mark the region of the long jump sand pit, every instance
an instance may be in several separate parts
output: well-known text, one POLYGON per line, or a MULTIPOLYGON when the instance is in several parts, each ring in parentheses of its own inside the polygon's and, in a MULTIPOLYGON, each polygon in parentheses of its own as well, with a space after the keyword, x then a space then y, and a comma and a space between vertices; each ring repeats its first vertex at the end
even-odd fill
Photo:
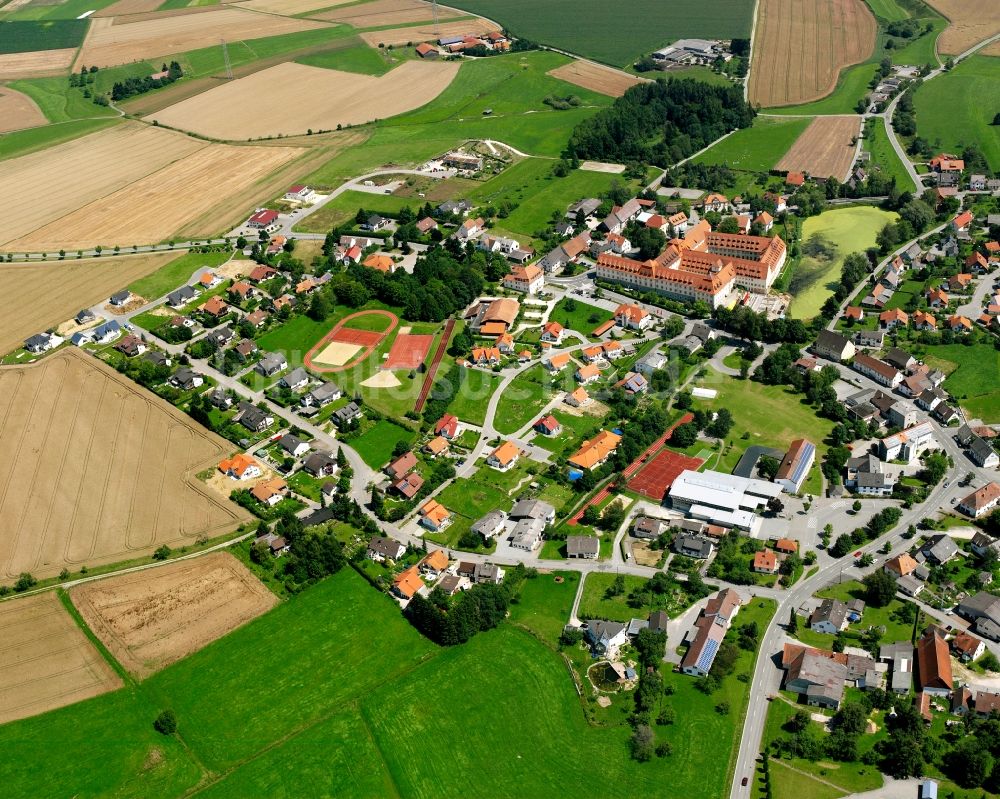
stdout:
POLYGON ((480 18, 443 23, 436 26, 430 24, 364 32, 360 33, 360 38, 375 48, 381 44, 397 46, 413 43, 436 40, 441 37, 476 35, 497 30, 497 25, 480 18))
POLYGON ((74 621, 53 591, 0 603, 0 702, 0 724, 37 714, 101 694, 121 686, 121 680, 74 621))
POLYGON ((36 263, 8 263, 0 271, 0 297, 4 298, 5 311, 0 317, 0 353, 6 353, 17 348, 28 336, 45 330, 73 317, 80 308, 93 306, 138 279, 152 273, 178 256, 177 252, 36 263))
POLYGON ((592 62, 584 62, 574 61, 549 71, 549 75, 575 85, 610 96, 619 97, 628 89, 644 80, 624 73, 592 62))
MULTIPOLYGON (((965 51, 974 45, 1000 32, 1000 5, 994 0, 928 0, 929 5, 948 18, 950 24, 943 32, 937 42, 938 52, 946 54, 955 55, 965 51)), ((992 55, 1000 55, 1000 44, 995 43, 985 48, 985 53, 992 55)))
POLYGON ((169 107, 149 117, 167 125, 214 138, 232 140, 304 133, 308 130, 327 130, 391 117, 424 105, 439 95, 451 82, 457 73, 460 64, 407 61, 384 76, 376 77, 287 62, 223 85, 169 107), (274 86, 282 86, 282 102, 261 104, 255 101, 272 91, 274 86))
POLYGON ((170 55, 219 44, 220 40, 235 41, 265 37, 324 27, 327 23, 256 13, 229 6, 220 6, 208 12, 167 16, 130 22, 128 17, 94 19, 75 64, 95 65, 102 67, 128 63, 147 58, 170 55))
POLYGON ((0 133, 47 124, 47 120, 39 108, 31 98, 4 85, 0 85, 0 133))
MULTIPOLYGON (((399 320, 395 314, 384 310, 370 310, 355 312, 342 319, 318 342, 307 352, 303 359, 305 366, 319 373, 330 373, 343 371, 357 365, 369 357, 374 351, 398 326, 399 320), (352 347, 359 347, 358 354, 343 363, 335 365, 327 365, 321 361, 322 355, 331 344, 345 344, 352 347), (380 331, 363 328, 364 323, 359 320, 366 317, 383 317, 386 322, 385 329, 380 331), (359 327, 351 327, 352 321, 359 327)), ((329 357, 338 358, 347 350, 335 348, 329 357)))
POLYGON ((842 68, 862 62, 870 56, 874 48, 877 29, 876 19, 862 0, 760 0, 749 81, 749 100, 765 107, 803 103, 818 99, 833 91, 842 68))
POLYGON ((194 475, 216 465, 233 446, 192 422, 190 418, 101 362, 73 348, 66 348, 31 366, 0 368, 0 579, 8 580, 25 571, 44 578, 68 569, 111 563, 148 554, 164 543, 173 548, 223 534, 250 517, 244 510, 208 490, 194 475))
POLYGON ((390 371, 379 371, 371 377, 361 382, 360 385, 364 387, 375 388, 394 388, 402 385, 402 382, 390 371))
POLYGON ((83 584, 70 590, 70 597, 84 619, 109 650, 130 673, 142 678, 196 651, 267 611, 277 603, 277 598, 228 552, 218 552, 201 557, 176 562, 160 567, 83 584))
POLYGON ((856 116, 828 116, 815 118, 778 163, 776 169, 786 171, 803 171, 816 178, 834 177, 839 181, 845 181, 853 162, 856 148, 854 143, 861 130, 860 118, 856 116))
POLYGON ((27 78, 58 74, 68 70, 76 52, 74 48, 0 54, 0 75, 5 79, 27 78))
MULTIPOLYGON (((44 251, 72 250, 100 245, 110 247, 163 241, 205 215, 238 200, 242 207, 256 199, 251 196, 263 179, 304 152, 300 147, 239 147, 204 142, 176 132, 136 123, 126 123, 41 151, 5 161, 0 176, 0 195, 8 199, 7 223, 0 232, 0 244, 5 250, 44 251), (32 187, 57 184, 61 190, 40 194, 32 187)), ((194 236, 219 232, 208 221, 194 236)))
POLYGON ((352 360, 364 347, 359 344, 353 344, 336 341, 332 341, 323 348, 323 350, 313 357, 314 362, 318 363, 325 366, 342 366, 352 360))

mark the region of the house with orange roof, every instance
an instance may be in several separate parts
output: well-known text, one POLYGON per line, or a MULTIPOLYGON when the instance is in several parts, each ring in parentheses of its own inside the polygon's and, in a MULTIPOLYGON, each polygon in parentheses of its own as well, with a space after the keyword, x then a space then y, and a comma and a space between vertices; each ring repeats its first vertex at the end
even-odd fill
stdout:
POLYGON ((845 308, 844 317, 849 320, 860 321, 864 319, 864 310, 859 306, 848 306, 845 308))
POLYGON ((936 318, 932 315, 923 311, 917 310, 912 317, 915 330, 936 331, 937 327, 937 323, 936 318))
POLYGON ((940 286, 929 290, 928 289, 927 296, 929 306, 939 308, 947 307, 950 301, 949 295, 940 286))
POLYGON ((651 315, 637 304, 621 304, 614 310, 614 317, 617 324, 625 329, 638 330, 642 330, 652 324, 653 320, 651 315))
POLYGON ((372 253, 364 259, 361 265, 388 274, 394 273, 396 265, 391 256, 377 253, 372 253))
POLYGON ((898 327, 904 327, 908 324, 909 316, 899 308, 895 308, 882 312, 879 317, 879 321, 881 326, 887 329, 892 329, 898 327))
POLYGON ((448 439, 454 438, 458 434, 459 421, 456 415, 450 414, 445 414, 439 419, 435 425, 434 431, 435 435, 441 435, 448 439))
POLYGON ((619 341, 611 340, 602 343, 601 345, 605 358, 609 360, 615 360, 625 355, 625 349, 619 341))
POLYGON ((587 391, 583 387, 579 387, 571 392, 567 392, 564 398, 564 402, 572 407, 582 407, 590 402, 590 397, 587 391))
POLYGON ((559 421, 550 414, 537 420, 533 426, 533 429, 540 434, 550 436, 557 435, 562 431, 562 427, 559 421))
POLYGON ((229 305, 218 296, 214 296, 200 306, 198 310, 204 313, 217 318, 225 315, 229 310, 229 305))
POLYGON ((518 353, 518 359, 519 363, 525 363, 530 361, 533 356, 532 352, 526 349, 518 353))
POLYGON ((416 594, 425 589, 425 585, 419 574, 418 570, 416 566, 412 566, 397 575, 394 579, 391 591, 395 595, 404 600, 410 600, 416 594))
POLYGON ((955 332, 970 332, 973 328, 973 324, 967 317, 960 315, 951 315, 948 320, 948 327, 955 332))
POLYGON ((590 363, 578 368, 575 373, 575 379, 583 385, 587 385, 600 378, 601 374, 600 370, 594 363, 590 363))
POLYGON ((966 290, 972 282, 973 276, 969 273, 961 273, 949 277, 947 281, 947 286, 949 290, 954 292, 966 290))
POLYGON ((214 288, 222 283, 222 278, 211 271, 207 271, 202 273, 199 279, 199 285, 205 290, 214 288))
POLYGON ((508 354, 513 353, 514 347, 514 337, 509 333, 505 333, 498 337, 496 343, 497 348, 501 353, 508 354))
POLYGON ((296 295, 304 295, 312 293, 319 285, 313 278, 308 276, 296 284, 295 291, 296 295))
POLYGON ((564 328, 559 322, 553 321, 548 321, 543 327, 541 336, 541 340, 551 342, 556 344, 560 343, 564 332, 564 328))
POLYGON ((775 574, 778 569, 777 554, 772 550, 766 547, 764 550, 756 552, 754 556, 752 568, 754 572, 766 574, 775 574))
POLYGON ((966 258, 965 262, 966 268, 968 268, 970 273, 978 274, 982 274, 989 271, 989 263, 987 257, 980 252, 975 251, 966 258))
POLYGON ((550 356, 543 360, 543 365, 551 372, 557 372, 563 370, 570 361, 570 356, 568 352, 556 355, 550 356))
POLYGON ((251 490, 251 494, 260 502, 270 507, 277 505, 280 501, 288 496, 288 486, 285 480, 275 477, 275 478, 262 482, 257 485, 251 490))
POLYGON ((806 178, 804 173, 796 171, 792 171, 787 173, 785 180, 786 185, 794 187, 799 187, 804 185, 806 178))
POLYGON ((420 519, 419 524, 435 533, 443 530, 451 524, 453 515, 450 511, 434 499, 429 499, 419 510, 420 519))
POLYGON ((252 457, 243 453, 238 453, 233 456, 220 462, 218 467, 221 472, 233 479, 240 480, 247 480, 256 478, 262 476, 262 471, 258 462, 252 457))
POLYGON ((760 225, 764 233, 769 232, 773 227, 774 223, 774 219, 772 215, 766 211, 762 211, 754 220, 754 224, 760 225))
POLYGON ((974 220, 974 215, 969 211, 964 211, 956 216, 952 221, 951 225, 956 232, 968 232, 972 223, 974 220))
POLYGON ((932 158, 929 163, 930 168, 934 171, 939 173, 948 172, 962 172, 965 168, 964 160, 960 159, 953 155, 942 153, 932 158))
POLYGON ((434 457, 444 453, 450 448, 450 443, 446 437, 439 435, 430 440, 424 447, 425 452, 434 457))
POLYGON ((240 301, 244 301, 252 297, 255 293, 255 291, 251 285, 245 281, 238 281, 233 283, 228 290, 228 293, 240 301))
POLYGON ((440 54, 438 50, 427 42, 418 44, 414 49, 417 55, 421 57, 422 59, 431 60, 438 58, 440 54))
POLYGON ((667 218, 668 225, 672 225, 676 234, 682 234, 686 229, 689 223, 689 219, 686 213, 682 211, 678 211, 667 218))
POLYGON ((705 212, 712 212, 723 213, 729 210, 730 206, 729 200, 723 195, 718 193, 711 193, 704 199, 703 206, 705 212))
POLYGON ((544 275, 541 269, 533 264, 513 267, 510 273, 503 278, 503 286, 511 290, 530 295, 540 292, 544 286, 544 275))
POLYGON ((418 562, 417 566, 421 574, 428 575, 433 579, 449 568, 449 558, 443 549, 437 549, 430 552, 418 562))
POLYGON ((568 459, 569 464, 578 468, 588 470, 601 466, 616 449, 621 440, 621 436, 606 430, 602 430, 593 438, 584 442, 576 453, 568 459))
POLYGON ((907 576, 916 570, 919 565, 915 559, 907 553, 903 553, 891 559, 885 563, 884 569, 896 578, 907 576))
POLYGON ((486 460, 487 465, 499 471, 503 472, 507 471, 515 465, 520 456, 520 451, 517 445, 510 441, 504 441, 490 453, 486 460))
POLYGON ((474 348, 472 351, 471 362, 478 365, 489 366, 499 364, 502 358, 499 348, 494 347, 488 348, 474 348))
POLYGON ((798 542, 789 538, 779 538, 775 544, 775 550, 782 554, 795 554, 798 550, 798 542))
POLYGON ((592 363, 596 361, 603 360, 604 354, 604 350, 600 344, 588 347, 581 350, 581 358, 587 363, 592 363))

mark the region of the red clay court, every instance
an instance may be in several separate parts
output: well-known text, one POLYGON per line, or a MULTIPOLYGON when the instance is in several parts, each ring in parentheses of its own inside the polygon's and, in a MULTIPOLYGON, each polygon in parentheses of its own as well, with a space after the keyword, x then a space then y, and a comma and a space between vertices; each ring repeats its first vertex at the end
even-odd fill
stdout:
POLYGON ((648 462, 627 484, 628 488, 657 502, 661 502, 666 492, 678 476, 685 470, 696 470, 703 464, 702 460, 664 449, 648 462))
POLYGON ((398 316, 388 311, 376 309, 354 313, 342 319, 318 342, 308 351, 303 359, 305 366, 319 373, 336 373, 352 368, 370 356, 381 342, 394 331, 399 322, 398 316), (373 315, 385 317, 388 325, 384 331, 363 330, 349 326, 350 321, 373 315), (346 345, 346 352, 343 356, 345 362, 324 363, 322 357, 317 361, 316 356, 324 356, 328 349, 336 348, 337 344, 346 345))
POLYGON ((349 327, 344 327, 337 330, 330 335, 328 341, 334 341, 343 343, 356 344, 365 347, 372 347, 378 344, 386 334, 382 332, 354 329, 349 327))
POLYGON ((434 335, 417 335, 400 333, 393 342, 387 358, 382 365, 382 369, 401 369, 412 370, 420 366, 426 358, 434 339, 434 335))

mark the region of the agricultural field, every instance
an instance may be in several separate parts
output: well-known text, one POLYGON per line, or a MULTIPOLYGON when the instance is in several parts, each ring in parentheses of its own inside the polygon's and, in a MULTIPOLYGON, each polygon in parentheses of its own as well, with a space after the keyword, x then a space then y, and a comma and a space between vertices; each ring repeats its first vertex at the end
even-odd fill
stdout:
POLYGON ((407 46, 411 43, 434 40, 441 37, 476 35, 496 31, 496 25, 480 18, 469 18, 451 22, 445 21, 436 26, 430 23, 385 29, 378 28, 360 33, 360 38, 373 47, 392 46, 396 47, 407 46))
POLYGON ((131 292, 149 300, 159 298, 191 279, 196 270, 216 269, 232 259, 232 253, 228 251, 203 253, 192 252, 174 258, 151 274, 127 284, 131 292))
POLYGON ((71 65, 76 52, 75 48, 58 49, 0 54, 0 74, 6 79, 28 78, 32 77, 65 73, 71 65))
POLYGON ((46 124, 46 118, 36 103, 30 97, 4 85, 0 85, 0 134, 15 130, 34 127, 46 124))
POLYGON ((697 163, 724 165, 736 170, 755 172, 766 172, 774 168, 810 125, 810 118, 796 118, 782 119, 758 116, 751 127, 740 130, 730 135, 693 160, 697 163))
POLYGON ((33 596, 0 603, 0 628, 3 632, 4 645, 0 650, 0 724, 37 714, 98 695, 119 687, 122 682, 63 606, 55 592, 48 592, 33 596))
POLYGON ((295 16, 322 9, 327 9, 348 2, 355 2, 355 0, 247 0, 243 2, 239 2, 237 7, 255 11, 286 16, 295 16))
POLYGON ((590 62, 574 61, 570 63, 552 70, 548 74, 554 77, 572 84, 614 97, 618 97, 624 94, 626 90, 643 81, 637 77, 590 62))
POLYGON ((347 46, 313 53, 296 59, 297 63, 320 68, 379 76, 383 75, 408 58, 401 51, 375 48, 357 38, 353 44, 348 40, 344 40, 347 46))
POLYGON ((75 49, 83 40, 88 28, 88 22, 84 20, 10 21, 12 20, 0 20, 0 53, 4 54, 66 49, 75 49))
POLYGON ((261 181, 302 153, 303 149, 288 147, 247 148, 208 143, 155 127, 125 123, 40 152, 32 153, 8 162, 0 179, 0 193, 15 202, 0 243, 13 250, 58 251, 103 245, 109 247, 161 241, 193 224, 201 226, 200 234, 218 233, 218 208, 228 202, 249 204, 260 190, 261 181), (50 183, 53 174, 62 176, 62 191, 36 198, 31 187, 50 183), (212 211, 210 220, 201 218, 212 211))
POLYGON ((243 40, 321 28, 327 23, 249 12, 230 6, 221 6, 202 13, 186 14, 133 21, 105 18, 92 20, 90 30, 77 57, 76 65, 96 65, 103 67, 126 64, 132 61, 172 55, 218 44, 220 38, 243 40))
MULTIPOLYGON (((309 14, 310 18, 350 25, 359 29, 365 28, 402 26, 410 23, 425 22, 433 19, 433 10, 431 6, 419 0, 371 0, 362 3, 340 4, 329 10, 319 11, 309 14)), ((440 17, 446 20, 454 16, 444 9, 440 17)))
POLYGON ((624 14, 619 6, 592 0, 548 0, 542 4, 534 0, 455 0, 451 5, 496 21, 515 35, 616 66, 624 66, 680 38, 693 37, 727 39, 743 37, 749 38, 753 14, 753 3, 746 0, 704 0, 696 3, 688 1, 664 3, 659 0, 633 0, 624 14))
POLYGON ((802 227, 803 254, 794 269, 789 290, 793 297, 790 313, 793 318, 809 319, 817 314, 839 280, 841 265, 845 256, 854 252, 862 252, 874 245, 877 234, 884 225, 896 219, 896 214, 872 207, 860 206, 829 210, 805 220, 802 227))
POLYGON ((143 678, 196 651, 272 608, 278 599, 228 552, 216 552, 196 559, 176 561, 154 569, 119 575, 71 588, 70 598, 88 625, 117 660, 133 675, 143 678))
POLYGON ((838 181, 845 182, 848 176, 855 156, 856 142, 861 130, 861 118, 856 116, 829 116, 816 118, 777 164, 779 170, 804 172, 815 178, 835 177, 838 181))
POLYGON ((944 386, 959 402, 970 418, 980 418, 987 424, 1000 423, 1000 389, 997 385, 996 376, 1000 370, 1000 354, 988 344, 979 344, 972 346, 954 344, 950 345, 937 345, 926 349, 923 357, 925 361, 948 375, 944 386))
POLYGON ((0 575, 7 580, 25 571, 44 578, 62 570, 111 563, 147 554, 165 543, 173 548, 227 532, 248 516, 244 511, 214 494, 193 478, 194 472, 214 466, 230 451, 228 443, 206 432, 186 416, 101 363, 70 347, 34 365, 0 371, 0 401, 3 405, 0 432, 0 476, 4 489, 0 496, 0 575))
POLYGON ((961 62, 951 71, 922 85, 913 95, 918 135, 926 139, 937 149, 961 152, 965 145, 975 145, 983 152, 993 170, 1000 170, 1000 127, 992 125, 994 116, 1000 106, 1000 58, 976 55, 961 62))
POLYGON ((342 126, 361 124, 377 118, 391 117, 427 104, 445 89, 458 72, 459 64, 407 61, 387 75, 379 77, 320 68, 294 63, 285 63, 223 85, 158 112, 151 117, 160 123, 219 139, 237 140, 304 133, 308 130, 329 130, 342 126), (282 103, 261 107, 249 101, 262 95, 275 84, 285 86, 282 103))
POLYGON ((836 86, 841 68, 865 61, 873 52, 877 30, 876 20, 862 0, 813 0, 807 3, 796 0, 762 0, 758 10, 758 25, 749 79, 749 100, 766 107, 798 104, 816 100, 832 92, 836 86))
POLYGON ((0 273, 0 296, 4 296, 5 312, 0 322, 0 353, 7 353, 17 348, 28 336, 45 330, 73 317, 81 308, 96 305, 131 282, 151 274, 176 256, 164 253, 151 255, 108 257, 60 262, 5 264, 0 273))
MULTIPOLYGON (((937 41, 938 50, 943 54, 954 55, 961 53, 978 43, 1000 32, 1000 6, 992 0, 927 0, 928 4, 951 22, 937 41)), ((997 44, 993 44, 987 50, 991 55, 1000 54, 997 44)))

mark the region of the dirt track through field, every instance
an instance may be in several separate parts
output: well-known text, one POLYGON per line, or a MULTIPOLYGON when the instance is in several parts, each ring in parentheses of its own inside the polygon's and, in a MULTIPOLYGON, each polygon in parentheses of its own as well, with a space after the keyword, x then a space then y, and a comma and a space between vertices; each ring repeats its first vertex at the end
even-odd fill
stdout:
POLYGON ((114 656, 130 673, 143 678, 196 651, 270 609, 278 599, 228 552, 217 552, 199 558, 173 563, 157 568, 84 584, 71 589, 70 596, 86 622, 114 656))
POLYGON ((202 537, 223 535, 249 516, 244 510, 211 493, 193 474, 217 464, 231 449, 231 444, 199 427, 184 414, 94 358, 69 347, 31 366, 0 369, 0 579, 7 580, 25 571, 43 578, 70 569, 122 561, 152 552, 163 543, 176 548, 202 537))
POLYGON ((624 94, 627 89, 644 81, 640 79, 597 64, 578 61, 575 61, 549 71, 549 75, 575 85, 610 96, 619 97, 624 94))
POLYGON ((435 41, 440 37, 475 35, 495 31, 497 26, 482 19, 478 18, 442 23, 436 27, 431 24, 365 32, 358 35, 371 46, 376 47, 380 44, 397 46, 401 46, 411 42, 435 41))
POLYGON ((218 87, 169 107, 149 117, 167 125, 215 138, 229 140, 304 133, 308 130, 332 130, 339 125, 358 124, 394 116, 430 102, 448 86, 458 71, 458 63, 431 63, 407 61, 381 78, 291 63, 285 63, 218 87), (282 86, 281 102, 257 103, 257 99, 267 96, 274 86, 282 86))
POLYGON ((121 686, 122 681, 76 624, 53 591, 33 596, 20 598, 0 603, 0 698, 0 724, 34 715, 101 694, 121 686))
POLYGON ((4 85, 0 85, 0 133, 47 124, 47 120, 35 102, 27 96, 4 85))
POLYGON ((5 310, 0 319, 0 353, 7 353, 15 349, 29 336, 55 326, 72 317, 82 308, 93 306, 134 281, 151 273, 177 257, 179 253, 162 253, 129 257, 125 256, 26 264, 10 263, 0 268, 0 295, 3 299, 5 310))
POLYGON ((63 49, 0 54, 0 76, 4 79, 13 79, 37 77, 57 74, 68 70, 76 52, 74 48, 63 49))
POLYGON ((861 132, 860 118, 855 116, 816 117, 774 168, 779 170, 804 172, 815 178, 835 177, 839 181, 844 182, 853 163, 856 147, 852 142, 861 132))
POLYGON ((749 80, 749 98, 752 103, 768 107, 803 103, 818 99, 834 91, 841 68, 862 62, 870 56, 874 47, 877 27, 874 17, 862 0, 759 0, 758 20, 749 80))
POLYGON ((234 41, 257 38, 325 27, 324 23, 256 13, 228 6, 222 6, 205 13, 185 14, 130 22, 125 18, 121 20, 124 24, 114 24, 117 20, 105 18, 94 19, 75 64, 110 66, 148 58, 170 55, 219 44, 220 38, 234 41))
MULTIPOLYGON (((950 23, 937 41, 938 52, 950 55, 955 55, 963 52, 977 43, 1000 33, 1000 4, 995 0, 928 0, 929 5, 949 19, 950 23)), ((1000 55, 1000 44, 994 44, 987 47, 984 52, 991 55, 1000 55)))

